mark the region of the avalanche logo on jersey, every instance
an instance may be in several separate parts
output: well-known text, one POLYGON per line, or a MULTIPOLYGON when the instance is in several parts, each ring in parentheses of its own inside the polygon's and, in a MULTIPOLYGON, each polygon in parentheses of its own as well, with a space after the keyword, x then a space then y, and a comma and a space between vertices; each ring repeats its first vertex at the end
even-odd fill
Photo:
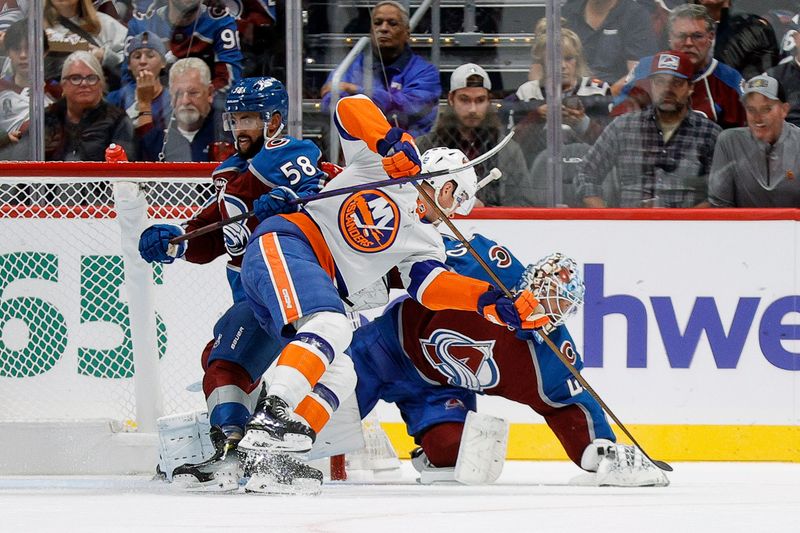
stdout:
POLYGON ((386 249, 392 245, 396 238, 399 227, 399 211, 397 206, 391 198, 379 190, 366 190, 357 192, 345 199, 340 208, 338 218, 340 231, 346 243, 356 251, 366 253, 375 253, 386 249))
POLYGON ((493 245, 489 250, 488 255, 491 260, 495 263, 497 267, 502 268, 508 268, 512 263, 512 257, 509 251, 505 248, 499 245, 493 245))
MULTIPOLYGON (((243 254, 251 234, 250 230, 246 224, 246 220, 238 223, 228 224, 222 228, 226 250, 232 258, 243 254)), ((247 211, 247 206, 243 201, 233 195, 223 194, 220 198, 224 204, 221 212, 228 218, 238 215, 247 211)))
POLYGON ((500 375, 498 366, 493 358, 493 348, 496 341, 477 341, 452 330, 442 329, 436 329, 428 339, 420 340, 422 351, 428 362, 447 378, 448 384, 476 391, 482 391, 497 386, 500 380, 500 375))

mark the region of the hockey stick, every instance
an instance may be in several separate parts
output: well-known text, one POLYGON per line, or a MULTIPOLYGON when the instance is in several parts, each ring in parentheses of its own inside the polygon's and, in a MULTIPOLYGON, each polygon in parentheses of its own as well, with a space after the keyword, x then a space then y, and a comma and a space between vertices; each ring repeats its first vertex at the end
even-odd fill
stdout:
MULTIPOLYGON (((642 453, 646 457, 655 465, 663 471, 674 471, 668 463, 651 458, 630 432, 575 367, 571 364, 569 360, 541 328, 536 332, 541 336, 550 349, 567 368, 580 384, 615 422, 623 432, 642 453)), ((513 300, 513 296, 509 290, 480 255, 447 216, 431 198, 429 194, 416 182, 414 185, 429 205, 431 205, 441 219, 476 260, 506 297, 513 300)))
MULTIPOLYGON (((361 191, 409 183, 414 183, 418 181, 456 173, 472 168, 491 158, 506 146, 516 131, 512 129, 495 147, 458 168, 437 170, 432 172, 399 178, 393 178, 330 190, 288 201, 286 204, 291 206, 302 205, 314 201, 361 191)), ((213 223, 176 237, 169 241, 172 245, 209 233, 229 224, 236 223, 254 216, 254 211, 251 210, 236 216, 213 223)))

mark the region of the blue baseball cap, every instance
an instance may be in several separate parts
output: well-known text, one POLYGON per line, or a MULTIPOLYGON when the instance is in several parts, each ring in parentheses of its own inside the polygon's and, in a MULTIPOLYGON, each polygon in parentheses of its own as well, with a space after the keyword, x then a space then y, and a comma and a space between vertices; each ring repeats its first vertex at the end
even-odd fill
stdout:
POLYGON ((145 31, 130 38, 125 47, 125 54, 128 58, 134 51, 145 48, 151 49, 159 53, 162 57, 166 57, 166 50, 162 41, 161 38, 151 32, 145 31))

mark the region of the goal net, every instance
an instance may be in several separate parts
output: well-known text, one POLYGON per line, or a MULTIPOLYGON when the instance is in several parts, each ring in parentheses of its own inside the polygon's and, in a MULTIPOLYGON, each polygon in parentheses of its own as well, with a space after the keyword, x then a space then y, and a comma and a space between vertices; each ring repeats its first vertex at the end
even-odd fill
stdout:
MULTIPOLYGON (((181 222, 192 216, 214 192, 209 176, 214 165, 200 164, 13 163, 0 165, 0 310, 0 439, 3 450, 14 449, 25 456, 0 458, 0 473, 37 473, 37 444, 53 436, 59 440, 48 445, 59 450, 71 439, 83 440, 86 446, 101 445, 108 435, 154 433, 157 415, 206 407, 198 382, 203 378, 199 355, 211 336, 213 324, 232 302, 225 276, 224 257, 217 266, 195 265, 183 261, 153 267, 138 259, 138 237, 144 227, 156 222, 181 222)), ((41 469, 58 473, 73 468, 44 464, 41 469)), ((111 439, 136 448, 136 439, 111 439)), ((141 460, 155 466, 152 456, 141 460)), ((102 456, 89 462, 103 462, 102 456)))
MULTIPOLYGON (((169 265, 148 265, 138 255, 138 238, 144 228, 155 223, 180 223, 194 215, 215 193, 209 176, 215 165, 170 163, 0 163, 0 341, 0 450, 0 474, 103 474, 153 471, 158 463, 157 420, 159 416, 205 410, 200 357, 218 318, 231 306, 231 296, 225 273, 225 256, 206 266, 179 260, 169 265)), ((363 428, 366 447, 352 457, 352 470, 386 471, 400 466, 390 444, 376 422, 363 428)))

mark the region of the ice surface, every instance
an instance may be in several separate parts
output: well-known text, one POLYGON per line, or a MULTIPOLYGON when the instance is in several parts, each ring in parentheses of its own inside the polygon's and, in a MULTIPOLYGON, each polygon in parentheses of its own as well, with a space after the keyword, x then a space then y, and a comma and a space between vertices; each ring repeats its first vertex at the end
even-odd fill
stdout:
POLYGON ((249 494, 217 495, 176 493, 165 483, 140 476, 120 477, 0 477, 0 532, 132 532, 136 531, 193 532, 367 532, 442 533, 527 531, 534 532, 665 532, 676 533, 713 532, 784 533, 800 532, 800 464, 772 463, 676 463, 669 487, 628 489, 570 486, 568 481, 581 472, 573 464, 558 462, 508 462, 497 484, 481 487, 416 485, 414 469, 404 460, 401 479, 388 483, 325 483, 321 497, 266 496, 249 494))

